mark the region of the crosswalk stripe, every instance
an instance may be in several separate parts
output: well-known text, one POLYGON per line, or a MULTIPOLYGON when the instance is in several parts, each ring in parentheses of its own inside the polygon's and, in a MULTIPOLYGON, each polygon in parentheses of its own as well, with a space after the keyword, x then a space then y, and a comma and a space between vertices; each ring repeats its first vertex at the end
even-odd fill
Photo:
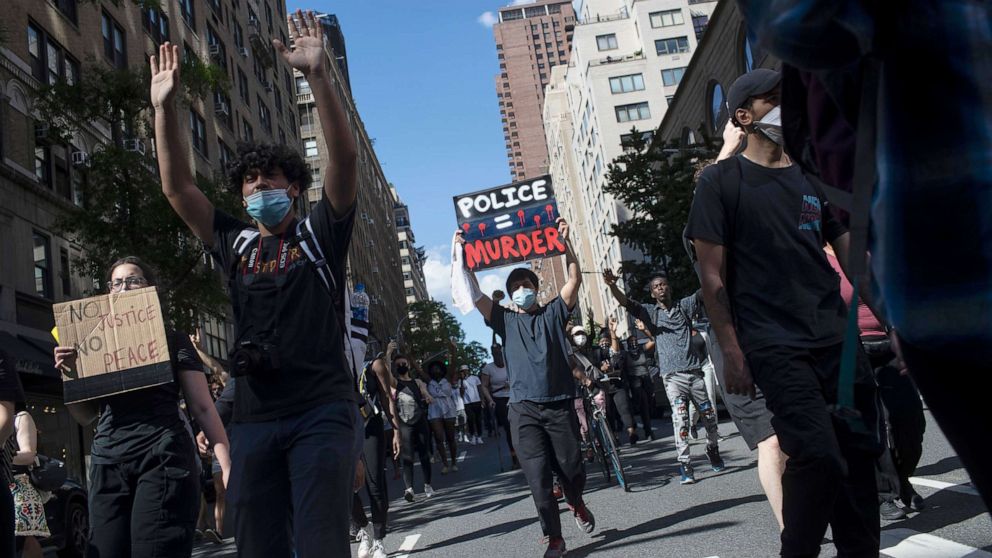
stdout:
MULTIPOLYGON (((404 553, 409 553, 414 549, 416 544, 419 540, 421 538, 421 534, 407 535, 404 540, 401 544, 397 550, 397 552, 404 553)), ((409 558, 409 554, 400 554, 394 558, 409 558)))
POLYGON ((970 495, 977 496, 978 492, 969 484, 956 484, 919 477, 910 477, 910 482, 915 485, 919 486, 923 486, 940 490, 946 490, 970 495))
POLYGON ((992 554, 982 550, 928 534, 923 534, 906 528, 899 528, 881 531, 881 555, 893 558, 992 558, 992 554))
POLYGON ((463 462, 467 454, 467 451, 462 450, 459 454, 457 458, 457 462, 463 462))

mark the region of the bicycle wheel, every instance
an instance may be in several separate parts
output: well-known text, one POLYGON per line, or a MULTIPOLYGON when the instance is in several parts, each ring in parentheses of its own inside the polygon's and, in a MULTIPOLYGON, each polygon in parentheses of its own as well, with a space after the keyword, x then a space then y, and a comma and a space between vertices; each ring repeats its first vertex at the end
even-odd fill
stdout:
POLYGON ((609 484, 611 481, 611 466, 602 434, 604 429, 600 419, 595 419, 590 423, 590 427, 593 431, 593 436, 590 437, 594 446, 596 458, 601 467, 605 479, 609 484))
POLYGON ((605 435, 607 454, 611 467, 619 485, 623 488, 624 491, 629 492, 630 489, 625 476, 621 459, 612 433, 606 428, 605 435))

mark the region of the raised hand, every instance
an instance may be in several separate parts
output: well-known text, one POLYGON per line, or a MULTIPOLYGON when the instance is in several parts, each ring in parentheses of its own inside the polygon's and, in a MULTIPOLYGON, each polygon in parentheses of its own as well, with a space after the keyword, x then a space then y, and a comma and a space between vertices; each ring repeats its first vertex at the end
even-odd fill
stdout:
POLYGON ((150 92, 151 101, 155 109, 160 109, 172 104, 178 90, 180 82, 180 69, 181 61, 179 55, 179 46, 166 42, 160 46, 159 56, 150 56, 151 81, 150 92))
POLYGON ((564 218, 559 217, 556 222, 558 229, 559 237, 564 241, 568 240, 570 230, 570 226, 564 218))
POLYGON ((635 323, 635 328, 640 331, 646 333, 647 333, 647 329, 646 326, 642 320, 636 318, 635 323))
POLYGON ((319 74, 326 71, 327 55, 324 49, 324 40, 322 27, 316 19, 313 10, 308 10, 305 14, 300 10, 290 16, 290 30, 292 42, 292 50, 277 39, 272 40, 273 45, 291 67, 298 70, 306 76, 314 74, 319 74))
POLYGON ((609 329, 612 333, 616 333, 616 332, 618 325, 618 321, 616 317, 615 316, 611 316, 608 321, 608 325, 609 329))
POLYGON ((606 282, 608 286, 615 286, 619 278, 614 274, 612 270, 608 269, 603 272, 603 278, 605 282, 606 282))

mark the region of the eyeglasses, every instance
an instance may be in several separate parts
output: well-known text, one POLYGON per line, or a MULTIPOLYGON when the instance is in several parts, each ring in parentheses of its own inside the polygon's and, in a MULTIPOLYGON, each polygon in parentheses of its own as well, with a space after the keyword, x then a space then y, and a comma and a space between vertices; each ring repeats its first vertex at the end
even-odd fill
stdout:
POLYGON ((107 284, 108 290, 113 291, 120 290, 125 284, 127 288, 141 287, 147 285, 147 280, 143 277, 132 276, 125 279, 117 279, 112 281, 108 281, 107 284))

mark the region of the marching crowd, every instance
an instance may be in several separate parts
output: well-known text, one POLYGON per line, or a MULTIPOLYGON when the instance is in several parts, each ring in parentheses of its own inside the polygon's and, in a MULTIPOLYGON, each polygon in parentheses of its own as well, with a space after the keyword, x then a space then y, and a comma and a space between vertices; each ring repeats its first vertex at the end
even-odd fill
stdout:
MULTIPOLYGON (((937 339, 922 325, 893 276, 899 268, 890 220, 877 230, 881 289, 868 289, 857 204, 842 213, 829 202, 821 181, 831 178, 823 131, 823 98, 810 95, 800 109, 789 102, 798 91, 832 91, 819 69, 837 60, 809 62, 799 47, 807 39, 757 3, 741 2, 750 24, 759 32, 794 40, 772 43, 786 64, 782 72, 758 68, 738 78, 727 94, 730 119, 718 161, 702 161, 685 235, 698 272, 699 290, 677 299, 664 273, 647 283, 648 301, 635 301, 611 270, 602 274, 611 294, 632 320, 635 333, 620 340, 618 315, 597 332, 573 322, 582 276, 565 220, 558 220, 568 277, 558 296, 540 305, 538 276, 523 267, 510 272, 504 293, 483 294, 460 254, 464 239, 456 232, 452 282, 454 303, 462 312, 479 311, 494 335, 493 361, 477 372, 455 362, 416 362, 395 343, 367 360, 351 346, 345 271, 356 206, 356 149, 346 116, 332 86, 322 32, 312 13, 296 12, 292 49, 274 39, 273 46, 310 84, 331 157, 320 200, 306 218, 297 217, 294 201, 310 186, 311 175, 299 154, 286 146, 245 144, 229 171, 230 189, 241 196, 251 224, 217 209, 195 184, 175 103, 181 65, 178 46, 165 43, 151 60, 151 95, 163 195, 227 275, 237 339, 228 371, 202 351, 197 336, 167 332, 174 382, 69 406, 79 423, 95 426, 89 474, 89 557, 190 556, 197 533, 217 540, 233 535, 241 557, 348 556, 353 538, 361 556, 386 557, 389 463, 403 478, 406 500, 415 501, 417 461, 423 495, 431 498, 433 473, 458 473, 458 444, 479 445, 485 428, 503 433, 514 467, 524 472, 550 558, 566 554, 558 501, 562 496, 579 530, 594 531, 597 521, 584 496, 590 423, 581 395, 586 392, 630 445, 656 438, 650 424, 654 381, 661 380, 670 403, 681 483, 696 482, 689 439, 704 435, 706 460, 713 471, 724 469, 715 406, 717 392, 758 462, 758 475, 781 529, 782 556, 816 556, 828 524, 840 556, 878 556, 881 518, 894 519, 926 506, 908 481, 922 453, 923 395, 988 504, 990 494, 988 449, 961 414, 934 384, 934 352, 954 348, 960 372, 988 370, 988 342, 989 296, 987 275, 957 286, 976 303, 969 322, 953 325, 944 313, 928 315, 956 337, 937 339), (813 153, 795 148, 790 138, 797 113, 807 115, 813 153), (202 504, 204 485, 212 486, 213 515, 202 504), (819 178, 809 171, 811 159, 822 165, 819 178), (210 467, 202 466, 198 455, 212 456, 210 467)), ((0 490, 0 547, 4 555, 40 556, 39 537, 46 537, 43 498, 32 477, 38 436, 10 360, 0 354, 0 472, 12 490, 0 490)), ((110 294, 156 285, 154 273, 138 254, 118 259, 106 269, 110 294)), ((963 50, 973 48, 950 33, 961 15, 946 1, 926 28, 963 50)), ((968 171, 969 184, 984 185, 972 200, 988 210, 990 169, 987 149, 968 171)), ((911 141, 897 149, 886 135, 873 146, 882 162, 915 151, 911 141)), ((933 132, 952 146, 988 142, 988 121, 971 137, 933 132)), ((77 366, 74 347, 56 347, 55 366, 70 373, 77 366)), ((893 167, 878 166, 880 197, 891 196, 893 167)), ((908 42, 920 28, 909 20, 890 40, 908 42)), ((988 259, 988 211, 981 243, 968 257, 988 259)), ((980 72, 952 75, 950 85, 962 85, 980 72)), ((862 163, 845 169, 860 184, 862 163)), ((889 78, 904 69, 895 62, 886 68, 889 78)), ((947 178, 931 165, 928 180, 947 178)), ((990 16, 976 7, 971 19, 990 16)), ((830 25, 800 19, 802 26, 830 25)))

